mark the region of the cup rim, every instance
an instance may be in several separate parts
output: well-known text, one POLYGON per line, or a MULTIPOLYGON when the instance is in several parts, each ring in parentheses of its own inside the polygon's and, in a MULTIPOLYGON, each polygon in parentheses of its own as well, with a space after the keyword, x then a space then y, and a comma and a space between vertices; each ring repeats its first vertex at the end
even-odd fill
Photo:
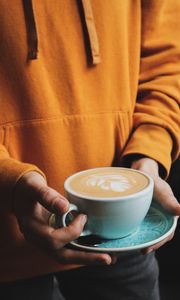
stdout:
POLYGON ((92 168, 85 170, 80 171, 75 173, 71 175, 65 180, 64 185, 65 192, 69 193, 71 195, 76 197, 81 198, 88 200, 96 201, 100 200, 106 202, 112 200, 110 201, 114 201, 121 200, 121 201, 133 198, 137 196, 142 196, 154 187, 154 181, 152 177, 148 174, 138 170, 130 168, 120 167, 99 167, 95 168, 92 168), (88 171, 93 171, 106 169, 110 169, 111 168, 130 170, 133 172, 142 174, 142 175, 146 176, 149 181, 149 183, 144 189, 129 195, 122 195, 111 197, 106 197, 106 198, 98 196, 88 196, 78 192, 73 191, 70 187, 69 184, 71 180, 79 175, 85 173, 83 174, 90 172, 88 171))

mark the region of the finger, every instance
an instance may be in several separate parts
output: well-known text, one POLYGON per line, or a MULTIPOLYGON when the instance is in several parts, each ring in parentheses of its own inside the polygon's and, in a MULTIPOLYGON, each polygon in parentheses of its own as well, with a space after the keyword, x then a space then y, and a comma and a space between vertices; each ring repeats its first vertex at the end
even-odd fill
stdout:
POLYGON ((69 264, 69 263, 85 265, 109 265, 112 263, 112 259, 110 255, 105 253, 98 253, 86 252, 74 250, 64 248, 59 251, 59 253, 57 250, 56 254, 56 258, 60 263, 69 264))
POLYGON ((137 160, 132 163, 132 167, 148 174, 154 179, 154 196, 155 200, 161 204, 165 209, 169 210, 172 214, 176 215, 180 215, 180 206, 171 189, 167 182, 160 178, 158 174, 158 166, 157 162, 149 158, 145 157, 137 160))
POLYGON ((154 181, 154 196, 155 200, 161 204, 165 209, 169 211, 174 215, 180 215, 180 205, 174 195, 171 188, 168 183, 163 180, 159 177, 157 177, 154 181))
POLYGON ((91 264, 102 265, 108 265, 115 262, 110 255, 102 253, 91 253, 79 251, 75 251, 68 249, 63 248, 64 245, 79 236, 84 226, 86 219, 83 215, 78 215, 73 222, 72 227, 79 227, 73 233, 71 232, 72 228, 63 228, 56 230, 44 224, 41 224, 35 220, 31 221, 29 227, 31 229, 27 230, 28 225, 26 222, 26 229, 25 236, 27 240, 45 250, 53 256, 58 262, 67 264, 72 263, 91 265, 91 264), (67 233, 68 237, 65 237, 67 233))
POLYGON ((64 213, 68 210, 69 204, 68 200, 60 194, 55 190, 47 186, 43 185, 44 186, 39 187, 37 191, 37 197, 38 202, 51 212, 53 213, 60 214, 60 215, 64 213))
POLYGON ((65 245, 79 237, 83 229, 86 222, 86 216, 81 214, 75 217, 75 218, 68 227, 58 228, 60 229, 55 229, 51 227, 46 223, 46 225, 41 219, 35 218, 25 218, 21 223, 21 230, 27 240, 43 248, 50 249, 48 250, 56 251, 64 247, 65 245))
POLYGON ((157 243, 149 247, 142 250, 143 253, 145 254, 149 253, 158 249, 171 240, 174 236, 174 231, 171 235, 160 242, 157 243))
POLYGON ((153 178, 158 177, 159 173, 158 172, 158 163, 154 160, 150 158, 146 157, 142 157, 144 158, 140 158, 132 162, 131 168, 136 169, 148 174, 153 178))
MULTIPOLYGON (((74 240, 78 238, 82 232, 85 224, 87 220, 87 216, 83 214, 78 214, 73 220, 67 227, 59 228, 61 229, 53 230, 51 233, 51 235, 54 241, 59 241, 61 238, 61 245, 65 246, 65 245, 74 240)), ((58 243, 57 246, 55 244, 54 246, 58 248, 58 243)))

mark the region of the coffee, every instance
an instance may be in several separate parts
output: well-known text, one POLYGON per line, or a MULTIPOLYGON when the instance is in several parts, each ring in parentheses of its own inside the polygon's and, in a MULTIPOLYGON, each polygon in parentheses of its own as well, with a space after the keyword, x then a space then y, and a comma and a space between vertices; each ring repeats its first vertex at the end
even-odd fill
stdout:
POLYGON ((110 167, 106 168, 92 169, 86 171, 78 173, 69 180, 69 188, 76 193, 82 195, 86 197, 93 197, 102 199, 107 198, 111 198, 131 195, 136 193, 142 190, 147 187, 149 183, 149 179, 146 175, 136 171, 132 169, 110 167))

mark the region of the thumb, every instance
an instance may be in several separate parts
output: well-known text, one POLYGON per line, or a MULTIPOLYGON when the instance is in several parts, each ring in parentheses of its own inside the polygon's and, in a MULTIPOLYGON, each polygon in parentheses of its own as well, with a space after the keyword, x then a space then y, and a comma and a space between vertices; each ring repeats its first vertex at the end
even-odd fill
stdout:
POLYGON ((154 180, 154 196, 155 200, 161 204, 164 208, 174 215, 180 216, 180 205, 175 197, 171 188, 169 184, 158 176, 154 180))

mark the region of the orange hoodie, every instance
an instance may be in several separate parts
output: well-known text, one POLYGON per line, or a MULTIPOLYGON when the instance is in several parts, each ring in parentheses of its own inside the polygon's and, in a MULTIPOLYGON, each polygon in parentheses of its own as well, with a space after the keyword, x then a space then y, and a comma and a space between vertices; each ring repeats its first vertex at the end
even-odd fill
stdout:
POLYGON ((19 230, 16 219, 11 210, 11 193, 16 182, 26 171, 35 170, 46 175, 49 185, 63 194, 63 182, 71 173, 88 168, 117 164, 126 155, 137 153, 146 155, 158 161, 163 170, 163 175, 167 176, 171 162, 179 155, 179 107, 178 102, 180 98, 180 0, 153 0, 149 1, 131 0, 122 1, 116 0, 59 0, 42 0, 32 1, 22 0, 8 1, 0 0, 0 201, 0 281, 7 281, 39 275, 68 268, 57 263, 25 241, 19 230))

